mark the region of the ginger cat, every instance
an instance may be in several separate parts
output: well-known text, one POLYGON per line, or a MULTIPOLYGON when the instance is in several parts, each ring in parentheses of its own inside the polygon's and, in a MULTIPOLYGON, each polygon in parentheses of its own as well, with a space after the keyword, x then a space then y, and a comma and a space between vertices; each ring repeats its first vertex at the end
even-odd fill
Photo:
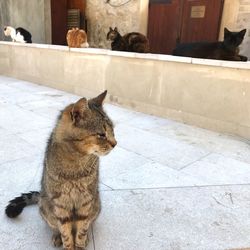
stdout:
POLYGON ((89 46, 88 42, 87 41, 87 36, 86 32, 82 29, 77 28, 73 28, 70 30, 68 30, 66 38, 67 39, 67 43, 70 48, 88 48, 89 46))

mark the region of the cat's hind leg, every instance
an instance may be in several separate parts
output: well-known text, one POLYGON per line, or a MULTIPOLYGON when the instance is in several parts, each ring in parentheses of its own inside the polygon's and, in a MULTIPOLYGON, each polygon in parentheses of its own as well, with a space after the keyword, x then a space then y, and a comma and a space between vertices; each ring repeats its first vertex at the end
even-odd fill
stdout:
POLYGON ((50 228, 52 228, 53 232, 52 238, 52 242, 53 246, 58 247, 62 246, 62 240, 61 235, 58 229, 57 228, 57 221, 52 212, 49 208, 48 203, 44 200, 43 199, 40 203, 40 213, 44 220, 46 221, 50 228))
POLYGON ((141 43, 136 43, 138 44, 134 44, 133 47, 132 51, 139 53, 147 53, 148 52, 146 46, 145 45, 141 43))
POLYGON ((39 211, 43 219, 46 221, 50 228, 51 228, 56 231, 58 229, 57 220, 52 210, 49 199, 44 197, 40 199, 39 204, 39 211))

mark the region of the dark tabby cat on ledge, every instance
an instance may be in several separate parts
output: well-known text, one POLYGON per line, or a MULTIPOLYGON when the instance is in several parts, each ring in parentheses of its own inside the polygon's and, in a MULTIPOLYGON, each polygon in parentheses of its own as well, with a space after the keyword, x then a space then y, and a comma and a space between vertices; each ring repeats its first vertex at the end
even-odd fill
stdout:
POLYGON ((82 98, 75 103, 71 104, 64 109, 59 117, 56 125, 49 139, 44 160, 44 166, 40 192, 32 192, 24 194, 10 201, 5 211, 7 216, 11 218, 17 217, 22 211, 25 206, 38 203, 41 216, 53 230, 53 234, 52 239, 54 246, 58 247, 62 245, 64 250, 85 250, 88 242, 88 232, 92 223, 98 216, 100 209, 100 200, 98 188, 99 164, 99 156, 108 154, 116 145, 113 128, 113 124, 103 109, 103 102, 107 92, 106 91, 96 97, 89 100, 82 98))
POLYGON ((112 50, 121 51, 135 52, 142 53, 149 53, 149 42, 147 38, 142 34, 137 32, 134 32, 128 33, 123 36, 119 33, 117 28, 116 26, 113 30, 110 26, 109 32, 107 34, 107 40, 108 40, 112 41, 111 46, 112 50))
POLYGON ((186 43, 180 44, 173 50, 173 55, 178 56, 183 56, 196 58, 215 59, 219 60, 242 61, 247 61, 248 58, 239 54, 239 46, 242 42, 246 33, 246 29, 244 29, 239 32, 232 32, 225 28, 224 31, 224 40, 221 42, 206 42, 186 43))

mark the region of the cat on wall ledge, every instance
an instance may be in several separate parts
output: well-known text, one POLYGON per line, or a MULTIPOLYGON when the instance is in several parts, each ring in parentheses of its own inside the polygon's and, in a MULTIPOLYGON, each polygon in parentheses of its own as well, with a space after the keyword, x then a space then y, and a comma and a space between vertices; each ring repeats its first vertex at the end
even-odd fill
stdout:
POLYGON ((77 28, 73 28, 69 30, 68 31, 66 37, 67 43, 70 49, 71 48, 88 48, 89 46, 88 42, 87 41, 87 36, 86 32, 82 29, 77 28))
POLYGON ((10 26, 6 26, 5 28, 4 26, 4 33, 6 37, 10 36, 13 42, 28 43, 32 43, 32 36, 30 32, 25 29, 21 27, 16 28, 16 29, 10 26))
POLYGON ((140 33, 136 32, 131 32, 121 36, 116 26, 113 30, 110 26, 108 33, 107 34, 107 40, 111 41, 111 49, 117 51, 137 52, 138 53, 149 53, 150 49, 149 48, 149 42, 147 38, 147 37, 140 33))
POLYGON ((204 42, 184 43, 180 44, 173 50, 173 55, 177 56, 181 56, 197 58, 212 59, 222 60, 235 61, 247 61, 248 59, 247 57, 239 54, 239 47, 243 40, 246 32, 246 28, 238 32, 232 32, 225 28, 224 29, 224 40, 217 42, 204 42))

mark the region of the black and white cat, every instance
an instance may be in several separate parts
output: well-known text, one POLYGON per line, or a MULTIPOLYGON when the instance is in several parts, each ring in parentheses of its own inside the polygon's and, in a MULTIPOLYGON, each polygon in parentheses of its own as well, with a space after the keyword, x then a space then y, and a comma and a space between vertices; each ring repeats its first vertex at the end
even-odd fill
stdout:
POLYGON ((29 31, 25 30, 25 29, 20 27, 16 28, 16 29, 10 26, 6 26, 8 27, 4 27, 4 32, 5 36, 9 36, 11 37, 13 42, 30 43, 32 43, 32 37, 29 31))

